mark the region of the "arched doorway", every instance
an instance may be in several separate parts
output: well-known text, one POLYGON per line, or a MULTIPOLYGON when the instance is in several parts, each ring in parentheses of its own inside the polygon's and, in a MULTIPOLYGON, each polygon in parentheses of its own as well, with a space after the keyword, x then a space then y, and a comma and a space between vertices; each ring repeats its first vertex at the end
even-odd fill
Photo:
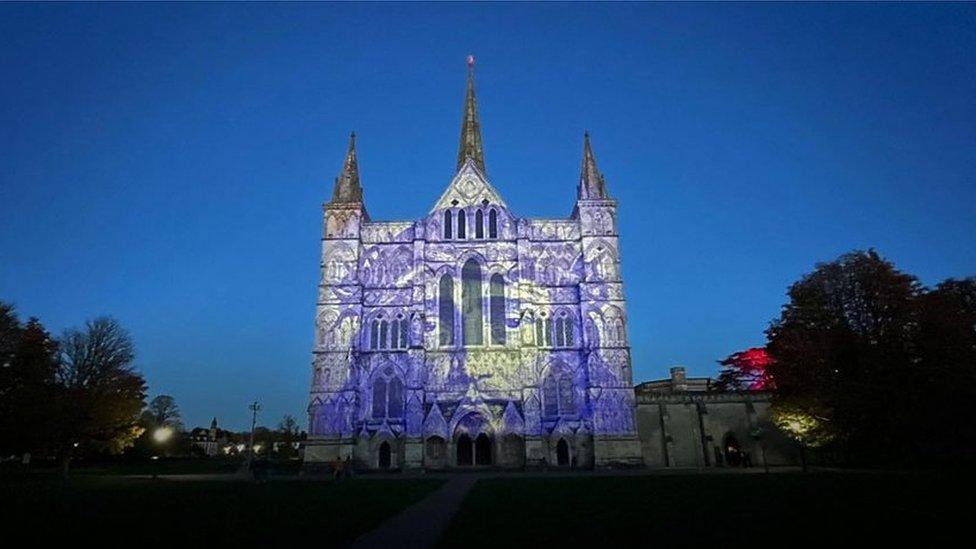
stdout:
POLYGON ((726 463, 730 466, 737 466, 741 464, 742 455, 740 446, 734 434, 730 432, 723 437, 723 448, 726 463))
POLYGON ((496 463, 504 467, 515 468, 520 468, 524 466, 525 446, 522 437, 515 434, 508 434, 501 438, 500 454, 496 460, 496 463))
POLYGON ((444 439, 438 436, 433 436, 426 439, 425 458, 425 467, 440 469, 444 467, 446 455, 446 443, 444 439))
POLYGON ((570 462, 569 446, 565 439, 560 438, 557 444, 557 464, 560 466, 568 466, 570 462))
POLYGON ((456 444, 457 446, 457 466, 469 466, 473 465, 473 443, 470 437, 466 434, 462 434, 458 439, 456 444))
POLYGON ((491 465, 491 442, 489 438, 485 433, 480 433, 475 440, 475 464, 481 466, 491 465))
POLYGON ((391 466, 391 448, 390 444, 386 441, 381 443, 379 450, 379 458, 378 462, 381 469, 389 469, 391 466))

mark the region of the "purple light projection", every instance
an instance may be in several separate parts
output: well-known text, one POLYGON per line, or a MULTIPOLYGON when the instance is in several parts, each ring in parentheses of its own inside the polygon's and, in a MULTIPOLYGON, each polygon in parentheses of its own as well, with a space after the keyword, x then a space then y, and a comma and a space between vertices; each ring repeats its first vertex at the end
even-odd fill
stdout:
POLYGON ((583 467, 639 462, 625 307, 620 278, 615 201, 609 197, 586 135, 576 207, 569 219, 533 219, 514 216, 486 177, 474 88, 471 59, 456 175, 433 209, 419 221, 371 223, 363 202, 353 137, 331 201, 324 206, 324 234, 309 412, 310 438, 306 452, 306 463, 353 458, 360 467, 440 468, 479 465, 510 467, 545 464, 583 467))

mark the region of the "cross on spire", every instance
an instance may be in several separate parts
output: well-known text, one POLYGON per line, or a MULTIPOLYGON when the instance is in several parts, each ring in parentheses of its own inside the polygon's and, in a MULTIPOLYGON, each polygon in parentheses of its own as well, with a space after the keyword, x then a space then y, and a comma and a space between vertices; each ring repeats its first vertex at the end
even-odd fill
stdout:
POLYGON ((482 139, 475 95, 474 82, 474 56, 470 54, 467 58, 468 73, 466 94, 464 103, 462 123, 458 155, 457 170, 461 169, 467 159, 471 159, 482 174, 486 174, 483 152, 482 139))

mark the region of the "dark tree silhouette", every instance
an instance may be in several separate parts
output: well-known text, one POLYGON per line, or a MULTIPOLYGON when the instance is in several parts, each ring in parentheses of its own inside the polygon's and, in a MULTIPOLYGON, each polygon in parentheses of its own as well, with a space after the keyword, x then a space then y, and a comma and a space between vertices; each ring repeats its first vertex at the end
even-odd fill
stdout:
POLYGON ((769 352, 773 359, 768 370, 777 387, 773 408, 781 427, 797 431, 797 438, 831 443, 846 460, 867 464, 898 463, 907 465, 973 459, 976 429, 952 418, 965 417, 976 391, 976 280, 946 281, 930 292, 922 288, 915 277, 901 272, 873 251, 849 253, 830 263, 822 264, 789 289, 790 301, 767 332, 769 352))
POLYGON ((133 442, 143 429, 137 425, 144 401, 146 387, 144 379, 133 369, 134 349, 129 335, 113 318, 101 317, 88 322, 83 330, 66 330, 60 340, 60 359, 56 375, 61 390, 59 422, 56 436, 61 463, 65 474, 77 445, 90 449, 118 453, 133 442))
POLYGON ((147 410, 151 418, 153 426, 169 426, 177 430, 181 430, 181 418, 180 411, 173 397, 169 395, 158 395, 150 401, 147 410))
POLYGON ((12 306, 0 302, 0 380, 0 447, 5 452, 29 452, 44 449, 53 424, 51 406, 55 396, 54 374, 56 367, 57 344, 36 318, 29 319, 26 325, 21 325, 12 306))

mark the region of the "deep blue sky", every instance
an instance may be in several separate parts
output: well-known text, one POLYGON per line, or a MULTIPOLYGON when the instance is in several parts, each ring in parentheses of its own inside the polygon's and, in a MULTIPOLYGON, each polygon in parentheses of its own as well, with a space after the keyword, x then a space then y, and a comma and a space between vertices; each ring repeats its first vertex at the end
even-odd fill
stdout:
POLYGON ((713 375, 717 358, 763 342, 763 331, 784 302, 786 287, 816 264, 852 249, 873 247, 927 284, 976 273, 976 5, 814 4, 550 5, 21 5, 0 4, 0 299, 15 302, 22 316, 37 315, 56 333, 101 313, 115 316, 132 331, 151 394, 172 393, 190 425, 203 425, 215 414, 228 427, 244 428, 250 399, 262 400, 266 425, 289 413, 304 419, 319 258, 320 207, 341 164, 349 130, 356 130, 368 210, 374 219, 414 219, 426 213, 453 176, 467 53, 474 52, 487 165, 491 180, 518 216, 566 216, 572 210, 584 129, 590 129, 598 162, 620 207, 623 262, 636 381, 665 376, 669 365, 686 364, 693 375, 713 375))

